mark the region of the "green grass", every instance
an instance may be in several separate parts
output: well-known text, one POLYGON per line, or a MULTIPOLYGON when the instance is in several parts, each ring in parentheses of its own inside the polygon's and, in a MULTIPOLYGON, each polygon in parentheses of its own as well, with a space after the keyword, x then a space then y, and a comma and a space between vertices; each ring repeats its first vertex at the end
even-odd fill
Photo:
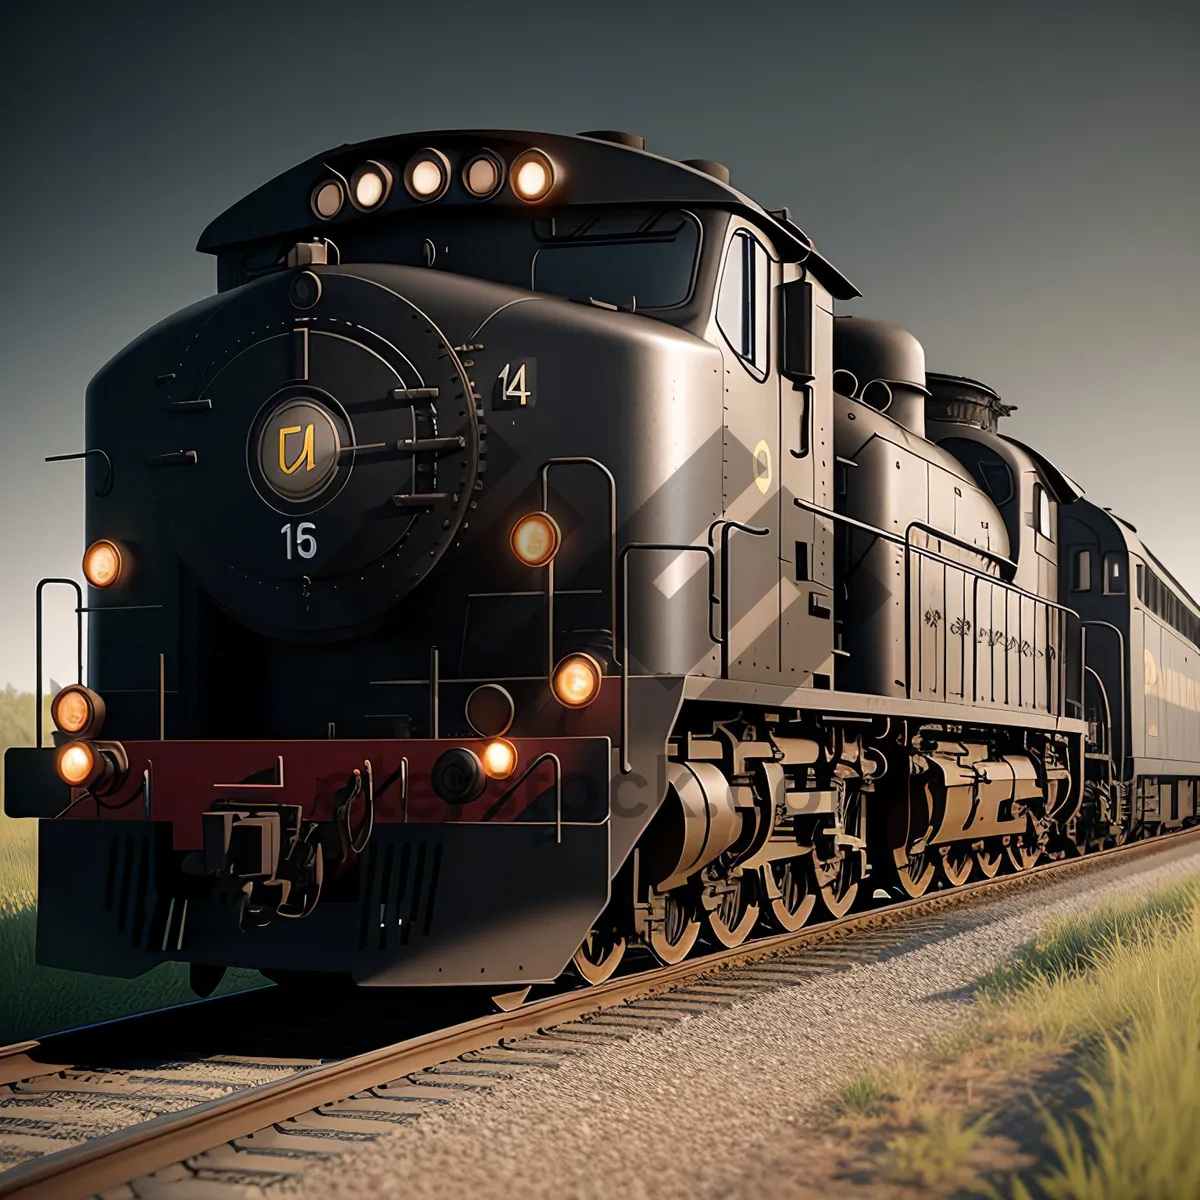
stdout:
POLYGON ((876 1115, 881 1111, 886 1095, 883 1076, 875 1070, 867 1070, 855 1077, 835 1094, 830 1102, 831 1115, 841 1119, 868 1118, 876 1115))
MULTIPOLYGON (((1197 920, 1200 913, 1200 880, 1194 880, 1147 897, 1108 905, 1087 916, 1056 925, 1021 951, 1014 962, 980 980, 982 1023, 994 1035, 1009 1032, 1022 1037, 1034 1037, 1045 1046, 1070 1048, 1123 1030, 1161 999, 1161 961, 1175 958, 1188 940, 1197 938, 1197 920)), ((1170 985, 1184 987, 1183 1004, 1189 996, 1200 1003, 1200 976, 1190 971, 1170 985)))
MULTIPOLYGON (((0 912, 0 1045, 17 1042, 70 1028, 195 1000, 188 984, 188 970, 184 964, 166 963, 135 979, 123 980, 40 966, 34 960, 36 909, 29 907, 0 912)), ((223 994, 265 984, 263 978, 254 971, 230 970, 218 991, 223 994)))
POLYGON ((849 1082, 831 1101, 831 1112, 866 1158, 897 1185, 939 1189, 958 1187, 1005 1200, 1200 1200, 1200 878, 1141 898, 1125 900, 1052 926, 1005 965, 979 981, 979 1000, 972 1020, 937 1045, 931 1055, 887 1071, 868 1070, 849 1082), (993 1100, 1001 1105, 1028 1104, 1041 1113, 1046 1138, 1035 1167, 1018 1170, 1002 1131, 993 1136, 987 1111, 993 1100), (1059 1076, 1058 1091, 1021 1098, 1042 1068, 1059 1076), (1079 1092, 1062 1085, 1077 1080, 1087 1101, 1079 1111, 1052 1110, 1079 1092))
MULTIPOLYGON (((1169 1200, 1200 1195, 1200 885, 1192 883, 1144 900, 1111 907, 1084 921, 1062 926, 1029 948, 1021 964, 990 980, 989 1017, 999 1027, 1019 1036, 1023 1031, 1048 1044, 1086 1047, 1082 1082, 1091 1103, 1079 1116, 1046 1113, 1046 1131, 1055 1162, 1035 1179, 1042 1194, 1052 1200, 1099 1200, 1110 1197, 1169 1200)), ((1026 1200, 1030 1190, 1017 1183, 1012 1194, 1016 1200, 1026 1200)))
POLYGON ((894 1141, 889 1149, 888 1166, 891 1177, 899 1181, 931 1187, 948 1181, 963 1168, 964 1164, 983 1139, 991 1115, 985 1114, 970 1122, 960 1110, 931 1106, 916 1114, 912 1131, 894 1141))

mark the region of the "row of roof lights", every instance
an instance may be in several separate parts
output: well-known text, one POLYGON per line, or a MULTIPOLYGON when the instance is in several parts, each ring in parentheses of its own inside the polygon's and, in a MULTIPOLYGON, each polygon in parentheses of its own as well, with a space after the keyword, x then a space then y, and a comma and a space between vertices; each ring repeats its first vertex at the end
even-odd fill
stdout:
MULTIPOLYGON (((535 148, 522 151, 508 166, 500 156, 489 150, 478 151, 464 163, 461 173, 462 183, 469 194, 481 200, 495 196, 507 182, 516 198, 534 204, 549 195, 555 183, 554 166, 547 155, 535 148)), ((313 189, 310 202, 313 211, 321 220, 331 220, 341 212, 348 197, 355 209, 365 212, 377 209, 387 200, 394 182, 394 169, 378 160, 367 160, 351 174, 348 186, 342 178, 326 178, 313 189)), ((449 188, 453 173, 450 161, 442 151, 427 146, 412 156, 402 174, 404 186, 414 200, 427 202, 439 200, 449 188)))

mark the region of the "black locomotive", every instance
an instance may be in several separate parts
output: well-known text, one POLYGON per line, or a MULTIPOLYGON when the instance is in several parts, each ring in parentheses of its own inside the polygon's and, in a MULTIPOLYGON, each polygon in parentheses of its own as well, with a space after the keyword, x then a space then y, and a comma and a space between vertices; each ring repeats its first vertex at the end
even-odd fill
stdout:
POLYGON ((598 983, 636 946, 674 963, 704 940, 734 946, 758 928, 792 929, 879 891, 905 896, 1194 821, 1200 772, 1200 610, 1120 519, 1094 505, 1039 452, 997 432, 1007 408, 985 384, 926 371, 921 344, 898 326, 834 312, 857 292, 784 211, 766 211, 733 187, 720 164, 654 156, 632 135, 477 131, 416 134, 342 147, 297 166, 241 200, 206 229, 198 248, 217 257, 218 293, 151 328, 96 375, 87 395, 88 682, 54 697, 55 748, 8 751, 6 812, 40 819, 38 960, 53 965, 129 977, 170 958, 189 962, 199 991, 230 965, 258 967, 277 980, 332 976, 372 985, 478 986, 506 996, 573 970, 598 983))

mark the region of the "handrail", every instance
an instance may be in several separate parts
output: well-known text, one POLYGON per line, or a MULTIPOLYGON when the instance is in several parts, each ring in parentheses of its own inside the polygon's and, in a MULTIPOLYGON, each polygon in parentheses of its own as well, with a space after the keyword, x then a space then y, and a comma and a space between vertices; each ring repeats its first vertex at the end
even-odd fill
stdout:
MULTIPOLYGON (((766 536, 770 531, 765 527, 755 527, 727 518, 718 518, 709 524, 705 544, 689 545, 674 543, 626 543, 617 556, 621 596, 620 656, 621 683, 620 706, 621 772, 626 775, 633 769, 628 756, 628 691, 630 674, 629 621, 629 582, 626 559, 634 551, 674 551, 678 553, 703 553, 708 562, 709 619, 707 632, 711 642, 722 647, 722 678, 728 675, 729 595, 729 536, 735 529, 756 536, 766 536), (714 536, 717 526, 721 526, 721 593, 717 593, 714 536), (721 608, 721 632, 713 630, 713 611, 716 606, 721 608)), ((614 634, 614 650, 617 640, 614 634)))
POLYGON ((1125 642, 1122 630, 1113 623, 1099 620, 1080 621, 1083 628, 1094 627, 1106 629, 1115 634, 1118 640, 1121 704, 1121 720, 1120 724, 1121 742, 1121 755, 1119 763, 1118 782, 1125 783, 1126 755, 1126 722, 1127 714, 1126 665, 1125 642))
MULTIPOLYGON (((804 510, 852 526, 914 553, 951 567, 976 579, 976 590, 973 596, 973 608, 977 603, 977 581, 982 580, 999 587, 1007 594, 1025 598, 1065 615, 1068 620, 1072 616, 1080 620, 1078 612, 1065 605, 1022 588, 1008 580, 979 570, 969 565, 913 543, 907 535, 903 537, 863 521, 795 496, 793 503, 804 510)), ((912 645, 911 582, 906 554, 905 637, 905 695, 911 699, 912 645)), ((1002 565, 1016 566, 1012 561, 987 549, 972 545, 920 521, 913 521, 907 531, 918 528, 958 545, 964 549, 1002 565)))
POLYGON ((437 645, 430 645, 429 711, 430 738, 438 739, 440 735, 440 668, 439 649, 437 645))
POLYGON ((105 467, 105 474, 103 482, 97 487, 94 494, 98 497, 104 497, 112 491, 113 473, 112 461, 107 452, 99 448, 91 448, 82 452, 48 456, 44 459, 45 463, 85 459, 95 454, 103 459, 105 467))
POLYGON ((721 678, 728 678, 729 666, 730 611, 729 596, 729 536, 734 529, 755 536, 765 536, 770 534, 769 527, 757 527, 727 518, 718 518, 710 524, 708 532, 708 544, 711 549, 713 545, 713 535, 717 526, 721 525, 721 588, 719 602, 721 613, 721 635, 719 643, 721 647, 721 678))
POLYGON ((35 596, 36 617, 35 622, 36 655, 35 708, 35 745, 40 748, 42 744, 43 732, 42 705, 43 627, 43 612, 42 599, 44 588, 52 584, 68 586, 76 593, 77 683, 83 684, 83 594, 81 586, 76 580, 58 577, 42 578, 37 584, 35 596))
MULTIPOLYGON (((967 542, 938 528, 920 520, 909 521, 903 543, 915 549, 926 549, 913 544, 910 536, 912 529, 918 529, 940 540, 948 541, 969 552, 991 560, 999 565, 1010 567, 1015 571, 1017 566, 1016 562, 992 551, 967 542)), ((949 558, 950 563, 956 561, 949 558)))
POLYGON ((1111 767, 1113 763, 1112 756, 1112 734, 1111 709, 1107 695, 1107 691, 1099 674, 1092 668, 1085 664, 1084 671, 1093 677, 1099 690, 1100 696, 1103 702, 1105 712, 1107 735, 1106 751, 1111 767))
MULTIPOLYGON (((620 707, 621 773, 628 774, 632 769, 628 754, 628 699, 630 650, 628 645, 629 603, 628 573, 626 563, 629 555, 636 551, 667 551, 704 553, 708 562, 709 610, 708 635, 715 644, 721 644, 721 637, 712 631, 712 608, 722 601, 716 592, 716 571, 715 554, 711 544, 687 545, 671 543, 646 543, 630 542, 622 547, 618 556, 618 576, 620 580, 621 601, 620 653, 619 660, 621 675, 620 707)), ((617 638, 614 631, 614 652, 616 652, 617 638)))
MULTIPOLYGON (((606 479, 609 504, 610 609, 610 620, 614 643, 613 650, 616 655, 617 525, 617 508, 616 481, 611 471, 597 459, 587 456, 560 456, 545 460, 539 469, 542 511, 549 513, 549 472, 554 466, 589 465, 600 471, 606 479)), ((552 677, 556 661, 554 643, 554 558, 546 564, 547 639, 547 679, 552 677)))
MULTIPOLYGON (((1057 602, 1028 591, 1005 579, 979 571, 971 566, 915 544, 896 534, 860 520, 797 497, 792 499, 794 505, 815 514, 848 524, 899 546, 908 548, 919 554, 926 556, 1003 587, 1016 594, 1078 616, 1077 611, 1057 602)), ((984 557, 990 557, 1002 563, 1016 564, 983 548, 965 543, 958 543, 970 551, 984 557)), ((956 540, 952 536, 934 532, 936 536, 943 537, 947 540, 956 540)))
POLYGON ((515 781, 489 809, 483 819, 488 821, 530 776, 541 763, 548 761, 553 763, 555 771, 554 783, 556 794, 556 843, 561 845, 562 837, 562 770, 561 761, 555 753, 546 751, 532 761, 515 781))
MULTIPOLYGON (((1066 638, 1071 617, 1080 623, 1081 647, 1085 644, 1083 630, 1086 625, 1076 610, 1055 600, 1030 592, 1007 579, 981 571, 972 566, 913 543, 907 534, 917 528, 1001 565, 1016 566, 1014 562, 987 549, 969 544, 922 521, 914 521, 909 524, 905 537, 795 496, 793 503, 799 508, 862 530, 906 550, 953 568, 974 580, 972 600, 972 622, 977 625, 978 583, 983 581, 1001 589, 1004 594, 1030 600, 1060 614, 1062 638, 1066 638)), ((905 639, 905 695, 911 698, 912 646, 911 582, 906 554, 905 639)), ((1058 685, 1060 710, 1064 711, 1072 701, 1065 695, 1066 679, 1066 654, 1060 656, 1058 685)), ((973 673, 978 691, 978 655, 976 646, 973 673)), ((1081 666, 1080 681, 1080 705, 1082 701, 1083 671, 1081 666)), ((1109 627, 1120 636, 1120 631, 1114 626, 1109 627)), ((1124 721, 1121 734, 1124 740, 1124 721)))

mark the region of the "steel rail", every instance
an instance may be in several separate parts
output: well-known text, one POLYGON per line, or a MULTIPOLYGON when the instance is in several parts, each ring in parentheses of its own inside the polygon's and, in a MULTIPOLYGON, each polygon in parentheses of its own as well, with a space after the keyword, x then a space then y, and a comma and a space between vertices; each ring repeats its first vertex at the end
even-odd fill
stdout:
MULTIPOLYGON (((0 1197, 13 1200, 67 1200, 92 1196, 300 1114, 510 1038, 531 1035, 539 1030, 725 969, 809 945, 841 939, 857 931, 894 923, 899 919, 947 909, 977 896, 1022 889, 1032 879, 1058 878, 1085 872, 1115 857, 1133 861, 1200 838, 1199 825, 1150 839, 1092 852, 866 910, 789 933, 771 935, 666 967, 617 976, 603 984, 558 993, 508 1012, 495 1013, 297 1073, 235 1094, 153 1119, 19 1165, 0 1173, 0 1197)), ((29 1043, 11 1049, 28 1052, 29 1043)))

